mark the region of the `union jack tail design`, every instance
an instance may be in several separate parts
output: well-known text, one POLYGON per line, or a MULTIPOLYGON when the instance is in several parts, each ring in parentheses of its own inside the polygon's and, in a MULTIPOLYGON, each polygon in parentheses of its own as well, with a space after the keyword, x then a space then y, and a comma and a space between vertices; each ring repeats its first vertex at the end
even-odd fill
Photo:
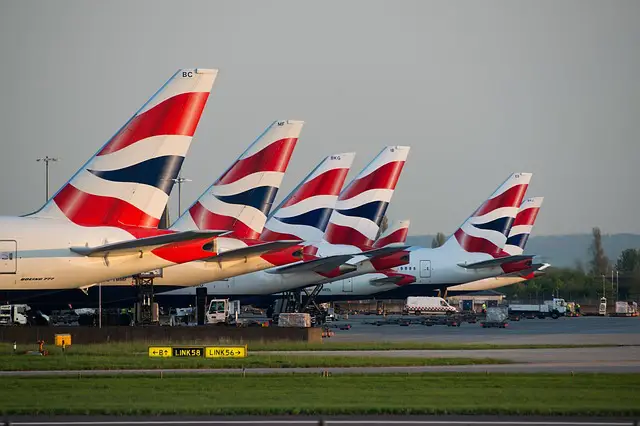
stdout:
POLYGON ((199 229, 204 230, 226 230, 233 231, 233 237, 244 239, 258 239, 263 230, 267 215, 271 208, 297 142, 303 125, 302 121, 274 121, 249 147, 200 197, 174 224, 170 229, 177 230, 199 229))
POLYGON ((321 241, 343 185, 355 157, 355 153, 342 153, 328 156, 291 192, 273 212, 266 223, 265 228, 261 236, 261 240, 268 241, 301 239, 307 241, 321 241))
POLYGON ((201 69, 181 69, 173 75, 111 139, 33 216, 67 219, 78 225, 90 227, 100 226, 156 228, 168 202, 169 195, 191 143, 195 131, 217 75, 217 70, 201 69))
POLYGON ((394 222, 381 234, 375 242, 374 245, 375 248, 380 248, 392 244, 402 244, 406 243, 406 241, 410 224, 410 220, 406 219, 408 220, 403 220, 394 222))
POLYGON ((528 239, 532 231, 536 219, 544 199, 544 197, 532 197, 524 200, 520 208, 514 221, 508 236, 504 251, 510 255, 519 255, 523 253, 528 239))
POLYGON ((465 251, 472 253, 484 253, 495 257, 503 255, 503 249, 506 243, 507 237, 529 184, 532 173, 514 173, 492 194, 490 198, 481 205, 445 243, 444 248, 448 248, 457 245, 465 251))
POLYGON ((332 244, 345 244, 360 247, 371 247, 377 235, 381 221, 384 216, 407 158, 410 148, 405 146, 388 146, 383 149, 341 193, 329 221, 324 237, 326 241, 332 244))

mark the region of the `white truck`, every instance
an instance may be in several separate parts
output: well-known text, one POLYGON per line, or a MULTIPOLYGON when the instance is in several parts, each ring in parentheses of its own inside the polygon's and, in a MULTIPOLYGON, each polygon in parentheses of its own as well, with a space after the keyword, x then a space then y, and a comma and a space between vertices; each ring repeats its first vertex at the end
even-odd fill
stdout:
POLYGON ((416 296, 414 297, 408 297, 403 308, 403 314, 408 315, 414 314, 418 315, 427 314, 425 315, 446 314, 453 314, 458 312, 458 309, 452 306, 444 299, 440 297, 426 297, 416 296))
POLYGON ((231 301, 228 299, 212 299, 209 304, 206 316, 206 324, 226 324, 238 321, 238 317, 240 314, 240 300, 235 300, 231 301))
POLYGON ((565 316, 567 311, 567 305, 565 300, 560 298, 553 298, 555 299, 545 301, 541 304, 509 304, 509 315, 529 316, 543 319, 542 318, 550 317, 556 319, 561 316, 565 316))
POLYGON ((21 304, 15 304, 13 305, 4 305, 0 306, 0 324, 5 326, 10 325, 28 325, 28 317, 27 313, 30 309, 29 305, 21 304))

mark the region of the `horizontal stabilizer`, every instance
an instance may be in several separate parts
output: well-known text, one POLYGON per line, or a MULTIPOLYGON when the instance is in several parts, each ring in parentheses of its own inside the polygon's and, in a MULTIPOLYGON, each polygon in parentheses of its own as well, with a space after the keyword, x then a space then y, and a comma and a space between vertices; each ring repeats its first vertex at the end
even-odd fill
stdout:
POLYGON ((380 248, 374 249, 356 254, 359 255, 363 255, 369 258, 381 257, 396 253, 400 251, 407 250, 412 246, 404 245, 391 245, 380 248))
POLYGON ((268 252, 282 250, 293 246, 300 243, 300 240, 283 240, 279 241, 267 242, 259 244, 226 251, 220 253, 204 260, 208 262, 220 262, 236 260, 240 260, 248 257, 259 256, 268 252))
POLYGON ((534 264, 530 267, 524 270, 517 271, 502 275, 499 277, 527 277, 533 274, 536 276, 543 275, 545 270, 551 265, 548 263, 537 263, 539 264, 534 264))
POLYGON ((292 264, 269 270, 268 271, 269 273, 278 274, 284 274, 304 272, 308 271, 319 272, 328 272, 342 265, 353 257, 352 255, 334 255, 336 256, 323 257, 309 261, 292 264))
POLYGON ((531 259, 535 256, 531 255, 515 255, 505 257, 492 259, 484 261, 469 264, 463 263, 458 263, 458 266, 462 267, 466 269, 475 269, 492 268, 499 267, 504 264, 518 262, 531 259))
POLYGON ((164 245, 185 242, 228 234, 229 231, 191 231, 178 232, 118 242, 95 247, 71 247, 70 250, 78 254, 89 257, 117 256, 128 255, 152 250, 164 245))

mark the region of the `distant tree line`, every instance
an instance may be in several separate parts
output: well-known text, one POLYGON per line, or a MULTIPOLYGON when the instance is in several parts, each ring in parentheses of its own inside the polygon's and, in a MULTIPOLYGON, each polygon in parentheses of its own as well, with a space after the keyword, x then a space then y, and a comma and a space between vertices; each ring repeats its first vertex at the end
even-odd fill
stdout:
POLYGON ((588 300, 595 301, 604 296, 612 300, 617 296, 621 300, 640 300, 640 249, 630 248, 623 251, 615 263, 611 264, 603 249, 601 230, 597 227, 592 230, 593 239, 589 249, 590 259, 587 271, 579 261, 574 269, 561 269, 550 267, 545 274, 534 279, 498 289, 510 298, 524 300, 539 300, 546 299, 558 294, 565 299, 581 301, 588 300))

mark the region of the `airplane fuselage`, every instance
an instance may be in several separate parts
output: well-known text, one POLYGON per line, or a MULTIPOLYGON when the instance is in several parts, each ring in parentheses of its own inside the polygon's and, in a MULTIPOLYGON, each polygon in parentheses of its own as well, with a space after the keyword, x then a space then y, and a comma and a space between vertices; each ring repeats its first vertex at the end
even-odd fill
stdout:
MULTIPOLYGON (((82 227, 63 220, 32 217, 0 217, 0 290, 35 290, 80 288, 98 282, 174 265, 170 259, 157 256, 149 251, 142 253, 102 257, 90 257, 75 253, 70 248, 100 246, 106 244, 131 240, 135 238, 131 233, 119 228, 111 227, 82 227)), ((141 231, 149 236, 159 235, 161 231, 150 229, 141 231)))

